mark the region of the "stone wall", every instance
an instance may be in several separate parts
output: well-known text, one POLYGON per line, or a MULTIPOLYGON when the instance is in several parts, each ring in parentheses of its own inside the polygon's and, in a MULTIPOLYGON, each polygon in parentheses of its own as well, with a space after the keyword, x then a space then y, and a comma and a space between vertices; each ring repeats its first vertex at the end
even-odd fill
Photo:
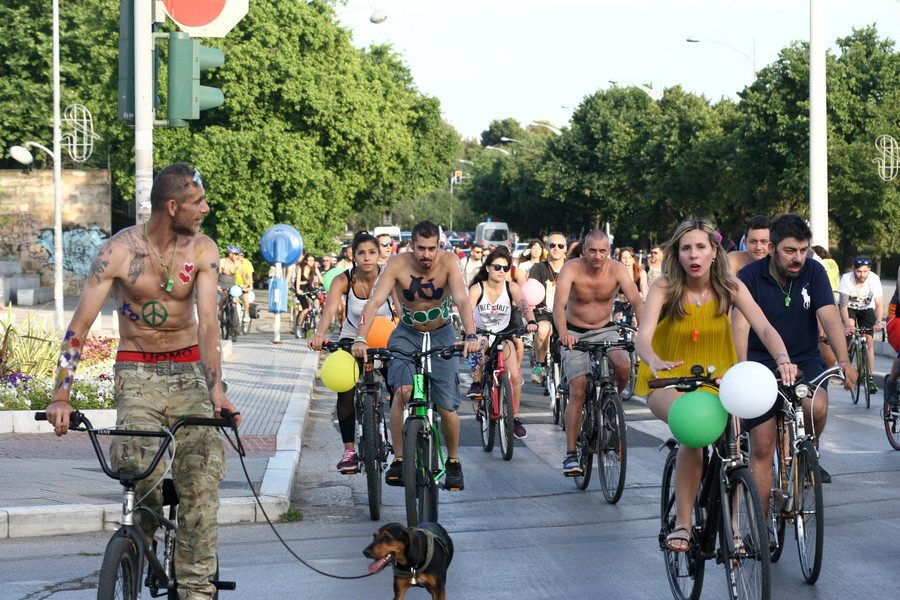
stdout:
MULTIPOLYGON (((52 287, 54 278, 54 186, 52 170, 0 170, 0 260, 19 260, 25 273, 41 274, 41 285, 52 287)), ((65 295, 79 295, 93 257, 100 245, 111 234, 111 182, 109 170, 62 170, 62 210, 64 285, 65 295)))

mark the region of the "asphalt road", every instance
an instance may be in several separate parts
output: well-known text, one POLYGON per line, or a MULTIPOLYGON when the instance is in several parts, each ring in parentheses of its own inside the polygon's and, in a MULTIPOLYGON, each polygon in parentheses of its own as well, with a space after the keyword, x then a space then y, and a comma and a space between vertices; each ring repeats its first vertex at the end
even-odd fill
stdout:
MULTIPOLYGON (((508 462, 482 450, 469 401, 461 409, 463 426, 461 455, 466 479, 465 491, 440 493, 440 521, 452 535, 456 551, 448 576, 448 597, 528 600, 554 598, 666 599, 670 597, 657 540, 659 482, 665 454, 657 450, 667 433, 639 400, 627 402, 628 446, 627 486, 619 505, 606 504, 595 477, 587 491, 577 491, 572 481, 561 476, 564 435, 551 421, 546 398, 529 382, 521 411, 528 429, 528 439, 516 442, 514 457, 508 462)), ((899 587, 892 575, 900 538, 900 455, 888 446, 876 405, 869 409, 851 405, 848 393, 832 386, 830 420, 821 444, 822 462, 835 478, 825 489, 825 554, 822 574, 815 587, 803 583, 790 530, 786 550, 772 570, 773 598, 809 599, 818 598, 866 599, 896 596, 899 587)), ((332 394, 320 386, 314 395, 294 497, 295 507, 303 513, 303 521, 275 525, 292 549, 319 569, 342 576, 365 575, 367 562, 361 553, 378 524, 369 521, 363 475, 341 476, 334 468, 341 454, 332 394)), ((223 527, 220 546, 222 577, 238 581, 238 591, 221 593, 225 599, 318 598, 391 598, 390 572, 362 579, 340 580, 316 574, 291 557, 266 525, 223 527)), ((96 534, 47 539, 11 540, 0 544, 0 599, 93 599, 106 535, 96 534)), ((702 598, 726 598, 724 568, 708 562, 702 598)), ((402 489, 385 487, 383 521, 404 521, 402 489)), ((428 598, 424 590, 413 589, 407 598, 428 598)), ((888 363, 879 358, 876 371, 884 372, 888 363)))

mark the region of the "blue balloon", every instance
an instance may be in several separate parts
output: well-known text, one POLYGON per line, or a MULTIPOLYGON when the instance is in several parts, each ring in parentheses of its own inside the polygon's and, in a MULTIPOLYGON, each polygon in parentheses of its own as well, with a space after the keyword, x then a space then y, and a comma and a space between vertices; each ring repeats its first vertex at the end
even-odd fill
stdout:
POLYGON ((260 243, 260 248, 263 258, 271 265, 278 263, 285 265, 292 265, 303 255, 303 239, 298 231, 290 225, 279 224, 271 227, 263 234, 260 243))

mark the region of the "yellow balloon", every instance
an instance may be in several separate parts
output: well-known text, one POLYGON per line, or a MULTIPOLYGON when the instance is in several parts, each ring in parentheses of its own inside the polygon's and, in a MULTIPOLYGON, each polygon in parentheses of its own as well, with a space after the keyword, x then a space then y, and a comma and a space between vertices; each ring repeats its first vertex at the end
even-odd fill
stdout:
POLYGON ((355 358, 349 353, 343 350, 338 350, 330 355, 323 363, 321 371, 321 378, 324 384, 331 390, 339 393, 347 391, 354 387, 359 377, 359 366, 355 358))

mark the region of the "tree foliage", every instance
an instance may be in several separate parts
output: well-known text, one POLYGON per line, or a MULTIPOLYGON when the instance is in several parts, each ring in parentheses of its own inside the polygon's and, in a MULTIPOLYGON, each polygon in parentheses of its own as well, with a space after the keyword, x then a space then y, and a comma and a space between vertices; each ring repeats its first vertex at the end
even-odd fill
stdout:
MULTIPOLYGON (((154 128, 154 165, 157 170, 170 162, 185 161, 197 166, 203 174, 211 209, 203 230, 222 243, 235 243, 257 253, 260 235, 274 223, 289 223, 299 230, 309 251, 333 250, 332 239, 343 232, 349 213, 367 208, 385 209, 442 185, 453 155, 459 151, 459 137, 441 120, 438 100, 419 93, 403 59, 387 45, 360 50, 353 47, 349 32, 337 26, 331 2, 252 2, 250 13, 223 39, 203 39, 203 45, 221 48, 226 56, 225 65, 204 74, 204 84, 223 89, 225 105, 205 111, 185 128, 154 128)), ((62 105, 78 101, 89 107, 109 158, 117 203, 134 203, 133 129, 116 119, 118 40, 118 2, 114 0, 84 0, 61 3, 62 105)), ((0 139, 3 148, 27 140, 51 140, 50 4, 36 0, 25 0, 0 8, 0 18, 6 26, 0 40, 0 139)), ((165 101, 164 82, 159 96, 165 101)), ((165 41, 161 53, 165 65, 165 41)))

